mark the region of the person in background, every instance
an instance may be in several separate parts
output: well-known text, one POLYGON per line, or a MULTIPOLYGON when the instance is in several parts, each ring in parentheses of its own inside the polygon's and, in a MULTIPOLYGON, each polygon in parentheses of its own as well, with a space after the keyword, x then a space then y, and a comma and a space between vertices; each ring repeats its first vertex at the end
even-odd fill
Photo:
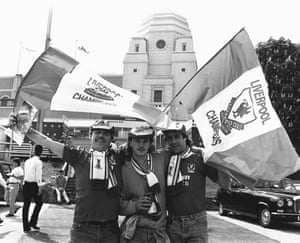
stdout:
MULTIPOLYGON (((77 148, 71 148, 63 144, 53 140, 32 128, 29 129, 26 135, 29 139, 46 147, 62 158, 62 161, 65 161, 74 167, 76 176, 76 197, 73 223, 70 234, 70 243, 92 243, 100 242, 104 243, 119 242, 120 238, 120 234, 118 222, 118 217, 120 209, 120 197, 121 177, 118 151, 111 150, 110 144, 114 135, 114 128, 107 122, 103 120, 96 120, 94 124, 90 127, 91 144, 89 150, 77 148)), ((18 122, 16 116, 10 115, 10 126, 15 126, 18 122)))
POLYGON ((15 216, 15 214, 20 207, 15 204, 17 196, 18 196, 19 190, 23 181, 24 176, 24 172, 22 167, 21 166, 21 161, 18 157, 13 160, 16 164, 16 167, 9 173, 9 177, 7 181, 7 193, 6 198, 7 202, 9 205, 9 213, 5 216, 7 217, 11 217, 15 216))
MULTIPOLYGON (((73 178, 75 175, 75 171, 74 169, 69 163, 65 162, 62 168, 64 170, 64 174, 66 177, 68 181, 69 178, 73 178)), ((67 136, 64 142, 66 147, 67 146, 71 148, 75 147, 73 145, 73 141, 71 136, 67 136)))
POLYGON ((60 203, 62 202, 62 196, 68 205, 70 202, 69 198, 65 190, 65 189, 67 182, 66 176, 64 176, 64 170, 62 169, 59 170, 59 175, 56 176, 55 181, 55 189, 57 198, 57 202, 60 203))
POLYGON ((125 165, 122 166, 122 171, 123 187, 121 205, 121 215, 127 216, 121 227, 121 242, 159 242, 161 243, 170 242, 166 230, 165 190, 166 181, 165 174, 167 168, 168 158, 167 153, 158 153, 154 152, 154 130, 150 127, 138 127, 133 129, 129 132, 128 139, 125 165))
POLYGON ((167 230, 172 243, 186 242, 208 242, 207 224, 205 188, 207 175, 212 181, 217 182, 219 177, 218 174, 218 170, 204 163, 202 153, 192 151, 191 146, 191 142, 188 137, 185 127, 181 122, 173 122, 168 128, 163 130, 165 140, 171 155, 168 167, 167 180, 167 203, 168 219, 167 230))
MULTIPOLYGON (((1 171, 0 173, 0 186, 2 186, 5 190, 6 186, 6 182, 3 177, 1 171)), ((0 224, 3 223, 3 220, 0 216, 0 224)))
POLYGON ((30 232, 32 228, 37 230, 41 228, 37 226, 39 214, 43 204, 42 195, 38 187, 42 185, 42 168, 43 166, 40 157, 44 148, 41 145, 37 144, 34 149, 34 156, 26 160, 24 164, 24 180, 23 191, 24 201, 22 214, 23 224, 23 231, 26 233, 30 232), (29 221, 28 219, 29 209, 32 199, 35 203, 35 207, 29 221))

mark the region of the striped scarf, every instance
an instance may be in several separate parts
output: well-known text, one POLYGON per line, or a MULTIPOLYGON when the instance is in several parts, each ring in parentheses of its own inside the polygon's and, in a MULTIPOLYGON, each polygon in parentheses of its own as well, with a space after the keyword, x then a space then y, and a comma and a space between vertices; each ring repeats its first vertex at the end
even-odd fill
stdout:
POLYGON ((145 177, 149 191, 154 192, 160 192, 160 185, 158 180, 156 176, 153 171, 154 171, 152 159, 152 156, 149 154, 147 154, 147 164, 148 164, 150 169, 148 170, 147 170, 143 168, 132 158, 131 160, 131 164, 135 171, 140 175, 145 177))
POLYGON ((147 183, 148 189, 152 194, 152 200, 153 198, 152 204, 149 209, 148 211, 148 215, 152 217, 153 220, 158 220, 161 216, 161 208, 159 198, 159 194, 161 190, 159 182, 156 176, 153 171, 154 171, 152 159, 152 156, 149 154, 147 154, 147 165, 148 163, 150 169, 148 170, 147 170, 143 168, 132 158, 131 160, 131 164, 134 169, 137 173, 145 178, 147 183))
POLYGON ((176 154, 171 156, 168 168, 167 185, 169 187, 174 186, 184 180, 181 172, 180 169, 181 159, 184 159, 190 157, 192 154, 192 152, 190 148, 188 147, 186 151, 184 153, 180 154, 176 154))
POLYGON ((112 188, 117 186, 117 180, 116 176, 113 171, 114 165, 116 164, 115 161, 110 161, 110 158, 108 158, 108 153, 107 151, 101 152, 92 150, 91 152, 90 167, 90 180, 95 180, 106 181, 108 182, 107 187, 107 189, 112 189, 112 188))

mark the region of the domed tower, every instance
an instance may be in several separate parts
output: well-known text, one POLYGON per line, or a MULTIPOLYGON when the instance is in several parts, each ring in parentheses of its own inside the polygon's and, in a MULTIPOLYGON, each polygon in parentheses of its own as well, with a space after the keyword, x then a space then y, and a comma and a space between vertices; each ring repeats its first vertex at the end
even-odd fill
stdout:
POLYGON ((129 49, 125 56, 124 62, 123 87, 124 88, 138 94, 146 101, 158 107, 162 108, 168 104, 177 92, 192 76, 197 70, 197 63, 195 53, 193 47, 193 42, 190 30, 186 19, 179 15, 172 13, 161 13, 152 15, 144 21, 137 36, 132 38, 129 45, 129 49))

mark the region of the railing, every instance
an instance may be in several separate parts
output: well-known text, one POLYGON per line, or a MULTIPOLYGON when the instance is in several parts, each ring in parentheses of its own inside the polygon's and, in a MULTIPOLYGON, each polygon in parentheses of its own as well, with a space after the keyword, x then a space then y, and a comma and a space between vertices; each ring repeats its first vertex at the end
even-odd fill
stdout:
MULTIPOLYGON (((23 143, 19 146, 18 144, 14 143, 4 142, 0 142, 0 153, 4 159, 9 161, 13 159, 14 158, 21 158, 26 159, 31 157, 34 153, 33 149, 33 145, 29 143, 23 143)), ((48 149, 47 148, 43 148, 43 153, 42 151, 41 158, 44 159, 58 159, 59 157, 48 149)))

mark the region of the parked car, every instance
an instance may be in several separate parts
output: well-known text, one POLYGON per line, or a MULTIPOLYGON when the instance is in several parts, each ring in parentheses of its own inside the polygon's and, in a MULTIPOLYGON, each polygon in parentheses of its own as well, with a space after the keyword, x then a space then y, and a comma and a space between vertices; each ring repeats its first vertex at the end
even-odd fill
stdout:
POLYGON ((217 203, 220 216, 221 215, 228 215, 229 212, 240 214, 251 217, 256 218, 261 226, 266 227, 272 227, 277 221, 284 222, 282 221, 295 222, 300 222, 300 196, 299 192, 297 193, 296 189, 290 179, 286 179, 279 181, 259 181, 253 189, 248 188, 232 178, 229 189, 220 188, 217 192, 215 203, 217 203))

